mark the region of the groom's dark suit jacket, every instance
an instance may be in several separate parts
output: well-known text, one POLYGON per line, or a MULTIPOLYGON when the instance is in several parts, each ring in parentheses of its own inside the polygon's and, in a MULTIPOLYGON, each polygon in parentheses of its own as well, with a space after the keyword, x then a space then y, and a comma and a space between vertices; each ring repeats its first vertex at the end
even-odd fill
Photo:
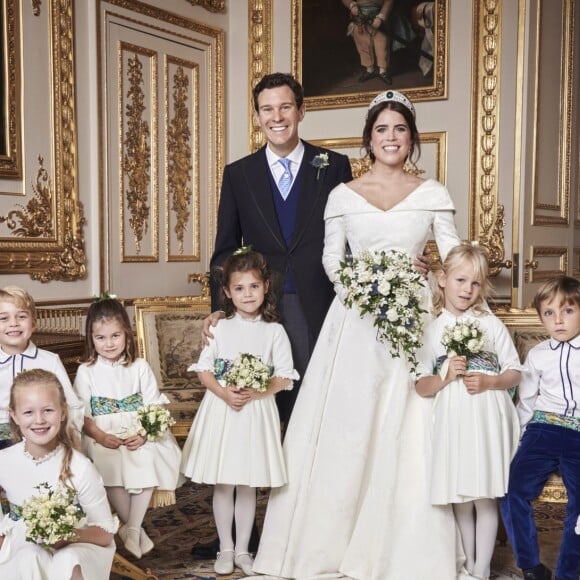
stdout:
MULTIPOLYGON (((301 168, 297 175, 302 181, 298 184, 299 197, 294 231, 290 244, 286 244, 280 228, 272 195, 279 195, 278 191, 272 191, 271 176, 264 147, 252 154, 226 166, 224 171, 219 205, 217 231, 214 253, 210 262, 211 273, 235 250, 242 245, 250 245, 265 256, 272 272, 273 281, 280 289, 286 272, 290 271, 295 284, 297 294, 306 318, 310 335, 315 342, 335 292, 323 269, 322 260, 324 237, 324 210, 329 193, 337 184, 352 180, 350 164, 346 156, 329 150, 313 146, 304 141, 305 149, 301 168), (329 164, 319 172, 310 162, 320 153, 327 153, 329 164)), ((218 279, 212 274, 212 310, 219 308, 221 287, 218 279)))

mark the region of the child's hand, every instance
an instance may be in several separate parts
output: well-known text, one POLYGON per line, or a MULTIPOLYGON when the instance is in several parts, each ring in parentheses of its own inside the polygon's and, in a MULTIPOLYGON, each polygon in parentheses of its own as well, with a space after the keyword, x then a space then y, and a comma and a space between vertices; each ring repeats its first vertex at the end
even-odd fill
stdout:
POLYGON ((463 381, 465 385, 467 392, 472 395, 478 394, 490 389, 492 386, 491 382, 493 377, 480 373, 475 373, 471 372, 463 377, 463 381))
POLYGON ((223 391, 223 400, 235 411, 240 411, 251 399, 248 389, 239 389, 232 385, 228 385, 223 391))
POLYGON ((465 373, 467 365, 467 361, 466 357, 462 356, 455 356, 448 359, 449 363, 447 374, 445 380, 450 382, 461 376, 465 373))
POLYGON ((124 444, 128 450, 133 451, 137 449, 142 446, 146 442, 146 438, 140 435, 136 434, 125 439, 124 444))
POLYGON ((262 399, 266 397, 271 396, 271 394, 268 389, 261 391, 256 390, 256 389, 249 388, 247 389, 243 389, 248 392, 249 395, 251 400, 257 400, 262 399))
POLYGON ((109 433, 103 433, 99 438, 97 442, 104 447, 112 449, 116 449, 123 445, 123 441, 114 435, 109 433))

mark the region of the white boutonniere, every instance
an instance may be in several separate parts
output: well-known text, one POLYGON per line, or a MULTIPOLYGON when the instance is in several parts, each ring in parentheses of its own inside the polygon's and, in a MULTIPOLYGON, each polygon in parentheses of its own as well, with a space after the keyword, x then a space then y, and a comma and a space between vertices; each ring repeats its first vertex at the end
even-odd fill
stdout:
POLYGON ((311 162, 312 166, 317 169, 317 173, 316 177, 317 181, 320 177, 320 172, 324 169, 329 166, 328 153, 321 153, 316 155, 311 162))

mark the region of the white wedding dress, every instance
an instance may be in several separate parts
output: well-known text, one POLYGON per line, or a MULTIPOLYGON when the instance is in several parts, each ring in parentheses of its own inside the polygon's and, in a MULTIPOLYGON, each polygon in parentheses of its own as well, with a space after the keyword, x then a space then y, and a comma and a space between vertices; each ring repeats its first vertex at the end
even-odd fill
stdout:
POLYGON ((426 242, 433 234, 443 257, 459 241, 454 224, 452 202, 446 189, 435 180, 427 180, 389 211, 380 210, 342 183, 330 195, 325 214, 326 224, 323 264, 337 291, 312 356, 290 421, 284 445, 289 484, 271 492, 254 572, 274 577, 303 579, 348 577, 360 580, 454 580, 460 556, 456 546, 455 522, 450 506, 432 507, 429 502, 428 454, 431 401, 416 395, 406 360, 389 356, 388 346, 377 341, 372 317, 361 317, 356 309, 347 309, 341 301, 345 292, 334 275, 344 257, 347 242, 355 258, 362 251, 401 250, 413 257, 423 251, 426 242))

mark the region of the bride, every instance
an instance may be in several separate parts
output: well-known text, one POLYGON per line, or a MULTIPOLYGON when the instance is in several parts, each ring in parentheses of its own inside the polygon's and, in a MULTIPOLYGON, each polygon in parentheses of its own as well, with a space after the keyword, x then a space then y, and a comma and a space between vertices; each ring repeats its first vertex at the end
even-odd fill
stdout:
POLYGON ((337 294, 325 321, 308 368, 287 431, 284 445, 289 484, 271 492, 254 572, 276 577, 299 579, 348 577, 360 580, 454 580, 460 559, 453 515, 449 506, 430 506, 428 499, 427 457, 431 399, 418 397, 406 358, 391 357, 388 345, 378 341, 372 318, 344 305, 345 292, 336 273, 348 247, 355 258, 363 251, 399 250, 414 256, 421 253, 429 237, 433 234, 443 258, 449 249, 460 242, 454 224, 454 208, 447 189, 433 179, 423 180, 404 169, 405 163, 418 157, 420 146, 413 105, 404 94, 390 90, 378 95, 370 104, 363 133, 363 145, 373 163, 369 172, 347 184, 340 184, 331 192, 325 212, 325 241, 323 264, 337 294))

